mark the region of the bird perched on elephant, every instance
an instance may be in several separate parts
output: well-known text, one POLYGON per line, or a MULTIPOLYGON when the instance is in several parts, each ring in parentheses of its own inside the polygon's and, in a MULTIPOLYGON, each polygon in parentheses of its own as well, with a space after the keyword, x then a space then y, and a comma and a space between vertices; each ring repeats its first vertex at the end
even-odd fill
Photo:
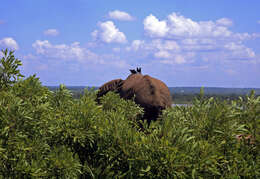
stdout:
POLYGON ((162 81, 152 77, 148 75, 142 75, 140 67, 135 70, 130 70, 131 74, 124 80, 120 79, 113 80, 106 83, 100 87, 97 95, 97 99, 104 95, 109 91, 113 91, 119 94, 121 98, 126 99, 130 99, 134 98, 135 103, 141 106, 144 110, 144 114, 143 118, 147 120, 148 124, 153 120, 156 120, 161 113, 163 109, 170 107, 172 103, 171 98, 170 92, 167 86, 162 81))

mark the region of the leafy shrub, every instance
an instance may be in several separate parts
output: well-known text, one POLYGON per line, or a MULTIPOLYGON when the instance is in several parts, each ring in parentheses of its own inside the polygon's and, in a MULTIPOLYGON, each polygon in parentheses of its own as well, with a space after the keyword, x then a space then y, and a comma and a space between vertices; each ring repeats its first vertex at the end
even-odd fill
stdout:
POLYGON ((18 68, 18 67, 22 65, 21 61, 19 60, 14 57, 14 51, 8 51, 8 49, 4 50, 2 50, 3 57, 1 58, 0 63, 0 90, 3 90, 1 89, 6 88, 11 85, 15 83, 19 78, 23 77, 23 76, 18 68))

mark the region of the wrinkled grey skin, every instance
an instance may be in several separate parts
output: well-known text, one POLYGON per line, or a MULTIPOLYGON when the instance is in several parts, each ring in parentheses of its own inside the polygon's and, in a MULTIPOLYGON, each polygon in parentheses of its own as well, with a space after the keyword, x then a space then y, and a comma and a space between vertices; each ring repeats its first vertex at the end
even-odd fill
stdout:
POLYGON ((163 110, 171 106, 172 102, 170 92, 167 86, 161 81, 148 75, 141 75, 141 68, 137 68, 137 70, 130 70, 131 74, 125 80, 119 79, 113 80, 106 83, 100 87, 98 92, 97 99, 105 94, 109 91, 113 91, 120 94, 120 97, 124 99, 132 99, 134 96, 134 101, 144 109, 144 114, 143 118, 147 120, 149 124, 151 120, 156 120, 163 110))

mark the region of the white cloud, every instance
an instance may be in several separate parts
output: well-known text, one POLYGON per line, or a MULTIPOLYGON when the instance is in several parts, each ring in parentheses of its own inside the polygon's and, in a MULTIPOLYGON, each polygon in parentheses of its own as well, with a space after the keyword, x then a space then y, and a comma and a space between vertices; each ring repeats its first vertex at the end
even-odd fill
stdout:
POLYGON ((99 31, 98 30, 94 30, 91 34, 91 36, 95 39, 97 39, 99 34, 99 31))
POLYGON ((9 48, 13 50, 18 50, 19 48, 18 44, 17 43, 14 39, 10 37, 5 37, 7 38, 2 38, 4 39, 0 40, 0 47, 3 48, 9 48))
POLYGON ((198 41, 198 39, 193 39, 187 38, 182 40, 182 44, 187 45, 197 45, 198 41))
POLYGON ((171 37, 176 37, 174 36, 181 37, 199 38, 203 37, 205 38, 212 37, 226 37, 224 38, 230 37, 232 33, 226 27, 218 25, 212 21, 203 21, 197 22, 183 16, 173 13, 168 16, 168 22, 170 30, 169 31, 168 35, 171 37))
POLYGON ((152 15, 147 16, 144 20, 143 25, 144 23, 144 28, 148 35, 149 35, 153 37, 162 37, 166 36, 168 31, 169 31, 169 29, 167 25, 166 21, 159 21, 156 17, 151 14, 152 15))
POLYGON ((215 22, 219 25, 226 26, 232 26, 233 24, 232 20, 227 18, 221 18, 222 19, 219 19, 215 22))
POLYGON ((91 33, 92 37, 96 40, 99 40, 106 43, 125 43, 127 42, 126 37, 124 33, 119 31, 118 27, 117 29, 116 27, 112 21, 108 21, 100 23, 99 24, 99 30, 96 30, 91 33))
POLYGON ((148 43, 143 40, 134 40, 131 45, 126 48, 127 51, 136 51, 140 50, 142 51, 144 50, 153 52, 156 51, 156 52, 161 51, 168 51, 177 52, 181 49, 180 48, 177 42, 173 40, 169 40, 155 39, 148 43))
POLYGON ((139 40, 135 40, 132 42, 132 46, 134 50, 138 50, 144 43, 144 41, 139 40))
POLYGON ((200 51, 211 50, 215 50, 219 48, 220 48, 221 45, 219 45, 223 43, 213 38, 212 39, 208 38, 194 38, 196 39, 190 38, 184 38, 184 39, 179 41, 180 45, 182 48, 182 50, 189 51, 200 51))
POLYGON ((153 48, 154 47, 157 48, 159 50, 168 50, 176 52, 180 50, 180 47, 176 41, 172 40, 165 40, 155 39, 157 40, 153 40, 151 44, 153 48))
POLYGON ((198 60, 204 63, 207 63, 212 60, 218 61, 235 60, 244 60, 251 61, 255 59, 256 55, 253 49, 247 47, 240 42, 230 41, 217 41, 214 39, 186 39, 177 41, 171 40, 158 39, 154 40, 153 39, 147 42, 139 40, 134 40, 131 45, 126 48, 127 51, 134 52, 142 55, 142 58, 152 57, 162 63, 167 64, 177 64, 192 63, 198 60))
POLYGON ((136 40, 132 41, 131 45, 127 47, 126 48, 127 51, 132 51, 136 52, 138 51, 143 55, 141 56, 146 56, 150 54, 151 54, 156 58, 172 58, 172 55, 170 54, 178 54, 179 50, 180 52, 180 47, 176 41, 170 40, 154 39, 156 40, 148 41, 150 42, 146 42, 143 40, 136 40))
POLYGON ((135 19, 129 14, 125 12, 117 10, 113 11, 110 11, 109 14, 108 13, 109 18, 123 21, 131 21, 135 19))
POLYGON ((153 55, 157 58, 167 58, 171 57, 171 54, 167 51, 159 51, 157 52, 153 55))
POLYGON ((127 52, 128 51, 132 51, 130 50, 136 51, 143 47, 143 45, 146 43, 142 40, 134 40, 131 45, 130 47, 126 47, 127 52))
POLYGON ((195 53, 191 52, 187 52, 183 53, 171 53, 169 57, 168 58, 163 60, 159 59, 157 60, 161 63, 168 64, 179 64, 192 63, 194 62, 194 58, 196 55, 195 53))
POLYGON ((145 33, 150 38, 145 42, 138 40, 132 42, 132 45, 126 48, 129 51, 138 51, 147 56, 151 55, 156 59, 163 63, 169 64, 180 63, 190 63, 196 60, 200 60, 205 63, 205 58, 208 61, 213 60, 232 60, 236 59, 241 60, 253 61, 257 56, 252 49, 243 44, 246 40, 254 39, 259 37, 259 34, 255 33, 251 34, 247 33, 239 33, 233 32, 229 29, 233 24, 232 20, 227 18, 222 18, 215 21, 210 20, 206 21, 195 21, 191 19, 175 13, 168 15, 166 19, 160 20, 153 15, 147 16, 144 20, 144 29, 145 33))
POLYGON ((194 61, 195 52, 184 52, 182 51, 182 47, 180 47, 176 41, 172 40, 155 39, 150 41, 146 42, 142 40, 134 40, 130 46, 126 47, 127 52, 128 51, 132 51, 138 53, 139 57, 142 56, 142 58, 151 57, 150 55, 160 62, 164 64, 177 64, 190 63, 194 61))
POLYGON ((230 57, 230 58, 245 59, 254 58, 256 55, 254 51, 252 49, 248 48, 245 46, 244 45, 233 42, 229 42, 231 43, 227 43, 224 47, 225 48, 231 52, 230 57))
MULTIPOLYGON (((201 32, 201 26, 198 24, 200 23, 195 22, 188 18, 182 17, 184 16, 179 16, 175 13, 173 13, 168 16, 167 22, 169 29, 169 33, 166 35, 175 36, 181 36, 190 37, 199 35, 201 32)), ((212 24, 209 22, 206 24, 202 25, 202 26, 207 27, 205 26, 209 26, 212 24)), ((205 30, 208 28, 204 28, 205 30)))
MULTIPOLYGON (((30 63, 38 63, 37 68, 39 68, 41 64, 48 64, 49 68, 55 69, 59 65, 65 64, 66 67, 69 71, 76 72, 90 68, 97 65, 100 66, 100 65, 107 68, 130 68, 126 61, 121 59, 118 55, 108 54, 97 54, 91 51, 85 47, 82 47, 79 42, 75 42, 71 44, 53 44, 46 40, 40 41, 42 40, 36 40, 32 45, 35 50, 35 54, 30 54, 26 56, 26 59, 33 59, 35 56, 35 60, 30 61, 30 63), (44 59, 46 60, 43 63, 42 60, 44 59)), ((38 70, 46 70, 46 66, 42 66, 44 67, 38 70)))
POLYGON ((112 49, 113 51, 118 53, 119 52, 122 50, 118 47, 116 47, 112 49))
POLYGON ((150 41, 146 42, 142 40, 134 40, 131 45, 126 48, 127 51, 132 51, 140 54, 137 55, 140 57, 140 55, 144 58, 149 57, 149 58, 153 57, 154 60, 156 60, 161 63, 166 64, 177 64, 190 63, 194 62, 194 58, 196 54, 194 52, 186 51, 182 51, 182 48, 176 41, 172 40, 155 39, 150 41))
POLYGON ((51 36, 55 36, 59 35, 59 31, 56 29, 48 29, 44 31, 44 35, 51 36))
POLYGON ((229 38, 243 40, 251 36, 247 33, 234 33, 227 28, 233 24, 233 23, 230 19, 226 18, 222 18, 217 20, 216 22, 212 21, 200 21, 196 22, 191 19, 175 13, 169 14, 166 20, 158 20, 155 16, 151 15, 147 16, 144 20, 144 29, 146 33, 151 37, 162 38, 172 39, 189 38, 229 38))
POLYGON ((187 62, 185 59, 185 57, 179 54, 177 55, 173 55, 171 58, 163 60, 160 60, 160 63, 167 64, 171 64, 169 65, 176 64, 183 64, 187 62))
POLYGON ((99 57, 96 54, 85 48, 81 47, 79 42, 75 42, 69 45, 63 44, 54 45, 52 44, 47 40, 42 41, 38 40, 36 40, 32 45, 33 47, 36 51, 36 53, 50 58, 57 58, 63 60, 75 60, 73 59, 80 61, 80 62, 89 61, 96 63, 99 63, 100 61, 99 57))
POLYGON ((252 39, 260 38, 260 33, 253 33, 252 35, 252 39))
POLYGON ((186 62, 186 61, 183 56, 179 55, 178 54, 175 58, 175 62, 178 64, 181 64, 186 62))

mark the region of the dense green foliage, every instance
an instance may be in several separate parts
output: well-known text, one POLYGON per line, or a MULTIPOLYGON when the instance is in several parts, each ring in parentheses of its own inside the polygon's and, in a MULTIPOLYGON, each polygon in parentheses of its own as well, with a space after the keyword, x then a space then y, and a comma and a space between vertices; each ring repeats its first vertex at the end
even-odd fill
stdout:
MULTIPOLYGON (((172 95, 172 99, 175 105, 176 104, 192 104, 195 98, 198 98, 200 94, 189 94, 173 93, 172 95)), ((204 98, 207 99, 214 98, 219 100, 223 102, 223 101, 227 101, 238 100, 242 97, 244 99, 246 99, 247 95, 229 94, 204 94, 204 98)), ((260 95, 256 95, 256 97, 260 96, 260 95)))
MULTIPOLYGON (((95 100, 95 90, 85 90, 84 95, 75 100, 70 92, 63 84, 54 92, 43 86, 35 75, 23 80, 14 77, 11 84, 7 81, 1 83, 5 88, 0 89, 0 178, 260 178, 260 97, 255 97, 254 93, 244 98, 227 102, 212 98, 205 98, 202 91, 200 96, 193 100, 193 105, 188 107, 174 107, 164 111, 160 119, 148 127, 144 121, 141 131, 138 124, 142 114, 142 109, 133 102, 121 99, 115 93, 109 93, 101 99, 102 105, 98 106, 95 100), (238 140, 236 135, 243 136, 238 140), (245 138, 250 134, 250 139, 245 138)), ((14 76, 20 75, 19 71, 14 76)))
POLYGON ((3 49, 0 53, 4 54, 0 61, 0 90, 6 88, 12 84, 21 77, 23 77, 23 75, 21 75, 20 70, 17 68, 22 65, 21 61, 15 58, 14 55, 14 51, 8 51, 8 49, 4 50, 3 49))

